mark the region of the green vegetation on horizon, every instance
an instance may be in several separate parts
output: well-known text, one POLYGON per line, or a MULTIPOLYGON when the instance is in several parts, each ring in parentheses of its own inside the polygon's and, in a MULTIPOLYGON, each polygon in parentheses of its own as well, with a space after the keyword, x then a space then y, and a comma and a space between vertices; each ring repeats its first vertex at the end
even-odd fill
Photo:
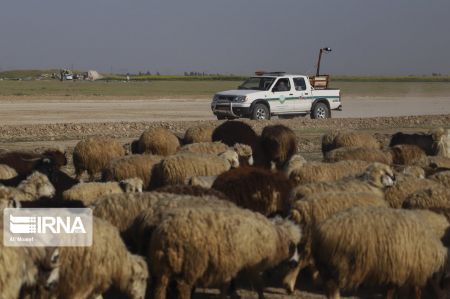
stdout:
MULTIPOLYGON (((428 76, 366 76, 331 75, 331 80, 341 82, 450 82, 450 76, 440 76, 438 75, 428 76)), ((233 75, 203 75, 195 76, 173 75, 130 75, 130 80, 135 81, 241 81, 251 76, 233 75)), ((44 75, 50 76, 53 73, 58 73, 60 70, 53 69, 49 70, 16 70, 0 71, 0 79, 23 79, 27 78, 32 79, 36 79, 44 75)), ((104 74, 102 81, 126 81, 126 75, 110 74, 104 74)))
MULTIPOLYGON (((109 97, 119 97, 125 101, 128 97, 138 97, 149 99, 192 98, 210 98, 217 92, 226 90, 235 89, 240 85, 242 81, 188 81, 184 80, 176 81, 134 81, 130 82, 114 81, 67 81, 61 82, 57 80, 37 80, 27 81, 5 80, 0 82, 0 96, 26 96, 39 97, 44 100, 47 96, 70 97, 109 97)), ((364 97, 384 97, 391 96, 395 97, 420 96, 425 101, 427 97, 448 97, 450 93, 450 84, 439 82, 356 82, 331 80, 331 87, 341 89, 344 99, 349 96, 364 97)))

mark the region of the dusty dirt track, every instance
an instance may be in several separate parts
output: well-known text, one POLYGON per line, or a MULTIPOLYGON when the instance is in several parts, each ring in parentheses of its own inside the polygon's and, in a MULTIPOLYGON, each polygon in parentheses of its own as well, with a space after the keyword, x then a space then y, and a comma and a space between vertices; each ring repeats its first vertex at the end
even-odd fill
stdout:
MULTIPOLYGON (((45 97, 8 97, 2 96, 0 100, 0 125, 11 124, 10 125, 48 123, 76 123, 130 121, 154 121, 209 120, 215 119, 210 110, 210 99, 201 98, 197 99, 155 99, 115 97, 45 97)), ((335 118, 396 116, 450 114, 450 97, 432 97, 428 98, 418 97, 348 97, 344 95, 343 102, 344 111, 332 113, 335 118)))
MULTIPOLYGON (((209 99, 187 100, 99 99, 65 99, 51 98, 50 100, 30 99, 15 99, 11 101, 0 98, 0 149, 32 149, 59 146, 67 149, 69 153, 78 140, 90 135, 107 135, 115 137, 126 143, 137 137, 147 128, 161 126, 169 128, 181 137, 188 127, 201 123, 209 123, 217 125, 222 122, 214 120, 209 109, 209 99)), ((423 131, 436 126, 450 127, 450 98, 431 98, 424 103, 425 99, 413 98, 357 98, 344 100, 344 111, 333 114, 334 119, 322 120, 312 120, 308 118, 299 118, 290 120, 248 121, 258 133, 268 124, 281 123, 291 127, 300 139, 300 151, 309 159, 317 160, 321 158, 320 147, 320 138, 324 132, 333 129, 349 129, 369 131, 386 144, 391 134, 397 131, 423 131)), ((289 297, 281 288, 268 289, 265 294, 268 299, 288 298, 297 299, 311 299, 326 298, 316 291, 306 291, 302 286, 302 291, 298 291, 289 297)), ((194 298, 210 299, 218 297, 209 291, 200 290, 194 298)), ((241 291, 242 298, 258 298, 255 292, 241 291)), ((71 174, 73 170, 70 166, 66 171, 71 174)), ((375 297, 359 296, 359 298, 377 298, 375 297)))

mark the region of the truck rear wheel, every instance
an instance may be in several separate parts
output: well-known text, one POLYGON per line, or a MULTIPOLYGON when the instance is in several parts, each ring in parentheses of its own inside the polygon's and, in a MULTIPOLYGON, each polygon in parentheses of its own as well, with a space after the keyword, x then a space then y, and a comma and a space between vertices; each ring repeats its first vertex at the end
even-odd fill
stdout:
POLYGON ((252 117, 250 117, 254 120, 262 120, 266 119, 266 120, 270 119, 270 115, 269 110, 266 105, 262 104, 256 104, 252 112, 252 117))
POLYGON ((325 103, 319 103, 315 104, 311 112, 311 118, 314 119, 322 119, 329 118, 331 117, 331 113, 329 108, 328 107, 325 103))

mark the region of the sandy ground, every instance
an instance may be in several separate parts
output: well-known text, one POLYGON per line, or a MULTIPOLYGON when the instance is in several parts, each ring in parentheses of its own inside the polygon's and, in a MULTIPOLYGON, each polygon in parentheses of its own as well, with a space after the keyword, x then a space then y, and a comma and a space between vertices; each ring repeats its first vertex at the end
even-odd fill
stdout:
MULTIPOLYGON (((62 97, 52 97, 48 99, 28 97, 18 97, 14 98, 0 97, 0 125, 40 124, 49 123, 80 123, 126 121, 158 121, 211 120, 215 117, 210 113, 210 99, 156 99, 101 97, 68 98, 62 97)), ((333 118, 393 116, 422 115, 450 114, 450 95, 447 97, 433 97, 429 98, 417 97, 354 97, 344 98, 343 103, 343 112, 333 111, 333 118)))

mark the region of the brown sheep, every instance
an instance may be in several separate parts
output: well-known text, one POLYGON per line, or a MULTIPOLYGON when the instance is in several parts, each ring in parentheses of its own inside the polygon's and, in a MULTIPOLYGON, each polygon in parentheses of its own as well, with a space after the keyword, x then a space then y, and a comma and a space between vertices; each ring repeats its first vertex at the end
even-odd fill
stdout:
POLYGON ((336 134, 333 141, 331 145, 327 144, 323 145, 323 149, 324 148, 331 150, 343 147, 361 147, 366 148, 381 149, 381 145, 375 137, 368 133, 362 132, 340 132, 331 134, 329 137, 322 139, 328 144, 330 138, 335 134, 336 134))
POLYGON ((372 164, 369 162, 353 160, 343 161, 333 163, 309 162, 302 165, 302 166, 291 171, 289 178, 295 185, 299 185, 308 183, 325 182, 335 181, 350 176, 358 175, 366 171, 366 169, 372 164))
POLYGON ((337 130, 333 130, 327 133, 322 136, 321 145, 321 150, 324 157, 326 153, 334 149, 334 141, 335 137, 339 134, 339 131, 337 130))
POLYGON ((184 136, 183 143, 186 144, 205 142, 211 142, 212 140, 212 135, 215 128, 214 126, 208 125, 201 125, 197 126, 191 127, 187 129, 184 136))
POLYGON ((314 263, 311 250, 312 235, 315 228, 322 222, 339 212, 355 207, 389 207, 383 197, 374 193, 362 193, 358 192, 354 193, 344 192, 327 192, 325 193, 320 193, 307 196, 301 200, 294 202, 291 209, 289 218, 300 225, 303 234, 302 237, 299 264, 297 268, 291 269, 284 279, 284 285, 288 292, 293 293, 298 274, 304 267, 309 266, 314 267, 314 263))
POLYGON ((249 124, 239 121, 227 121, 215 128, 212 137, 213 141, 220 141, 226 144, 231 147, 238 143, 249 145, 252 149, 253 153, 254 163, 255 166, 259 166, 270 167, 267 162, 264 156, 259 137, 249 124))
POLYGON ((325 162, 337 162, 345 160, 357 160, 369 162, 377 162, 390 165, 392 162, 392 157, 391 153, 383 151, 379 149, 372 148, 356 147, 342 147, 330 151, 325 154, 324 159, 325 162))
POLYGON ((135 154, 126 156, 115 159, 110 162, 107 167, 102 174, 102 181, 119 181, 135 177, 140 178, 143 182, 144 186, 144 190, 149 190, 152 188, 154 181, 154 177, 156 170, 156 165, 161 162, 162 156, 143 154, 135 154))
POLYGON ((428 160, 426 155, 424 151, 419 147, 415 145, 402 144, 391 147, 389 151, 391 152, 392 158, 394 164, 405 165, 413 165, 426 166, 428 160))
POLYGON ((111 160, 125 155, 125 151, 121 144, 119 144, 117 140, 109 137, 91 137, 89 138, 78 142, 73 151, 73 161, 77 180, 79 180, 84 171, 88 172, 91 181, 95 180, 95 175, 100 172, 104 171, 107 167, 111 160))
POLYGON ((355 208, 335 215, 320 224, 313 236, 313 251, 314 259, 327 288, 327 298, 340 298, 339 293, 340 289, 356 289, 362 284, 372 286, 389 286, 388 294, 392 292, 394 287, 415 287, 418 291, 415 298, 420 298, 420 290, 434 273, 440 271, 447 261, 447 250, 426 224, 414 211, 398 210, 386 208, 355 208))
POLYGON ((245 271, 247 277, 253 281, 260 298, 264 298, 261 274, 264 270, 272 268, 285 261, 297 262, 296 245, 301 237, 300 229, 291 222, 279 219, 272 221, 258 213, 236 208, 222 208, 218 209, 204 208, 188 209, 190 208, 169 210, 163 220, 152 233, 149 254, 151 271, 155 276, 154 299, 165 299, 168 285, 172 279, 176 279, 178 291, 181 299, 190 299, 193 288, 197 285, 205 286, 220 287, 222 297, 226 294, 231 281, 236 277, 239 272, 245 271))
POLYGON ((447 188, 450 188, 450 171, 444 171, 435 174, 427 178, 434 181, 435 181, 439 183, 447 188))
POLYGON ((405 200, 403 204, 403 208, 414 209, 419 209, 442 208, 450 208, 450 190, 443 186, 438 186, 430 188, 424 189, 413 193, 405 200))
POLYGON ((91 207, 93 210, 93 215, 109 222, 118 228, 126 244, 134 249, 133 238, 133 233, 132 226, 136 218, 142 211, 146 210, 161 211, 170 208, 175 208, 181 206, 205 205, 224 206, 230 207, 235 205, 229 201, 221 200, 214 196, 207 195, 203 196, 182 195, 169 193, 153 192, 147 192, 145 193, 130 193, 116 194, 99 198, 91 207))
POLYGON ((283 125, 275 125, 271 126, 266 126, 263 130, 261 136, 261 145, 265 155, 266 159, 271 162, 275 163, 276 168, 280 170, 290 159, 293 155, 297 154, 298 150, 297 145, 297 138, 294 132, 289 128, 283 125))
POLYGON ((393 170, 389 166, 378 163, 374 163, 367 168, 367 169, 364 173, 356 177, 349 177, 333 182, 327 182, 311 183, 298 186, 294 188, 291 194, 291 202, 301 199, 308 195, 325 192, 363 192, 376 193, 383 197, 385 188, 393 185, 395 179, 393 170))
POLYGON ((275 173, 261 168, 253 167, 240 167, 242 168, 233 169, 218 176, 214 182, 212 188, 223 193, 233 202, 239 206, 259 212, 267 216, 278 214, 286 214, 289 207, 289 197, 292 186, 289 180, 283 173, 277 172, 275 173))
POLYGON ((115 287, 131 299, 144 299, 146 291, 147 281, 149 277, 147 266, 145 260, 141 257, 129 253, 116 228, 106 222, 94 217, 93 224, 93 242, 92 246, 86 247, 65 247, 60 249, 60 282, 54 293, 59 298, 71 299, 82 298, 96 298, 106 292, 111 286, 115 287))
POLYGON ((152 128, 143 132, 138 141, 137 146, 138 152, 135 154, 149 154, 165 156, 173 155, 179 150, 180 144, 178 137, 174 133, 167 129, 163 128, 152 128))
POLYGON ((396 181, 396 184, 385 189, 385 200, 389 203, 390 207, 395 208, 401 208, 404 201, 412 194, 417 191, 436 186, 439 186, 439 183, 431 180, 418 178, 411 178, 407 179, 396 181))

